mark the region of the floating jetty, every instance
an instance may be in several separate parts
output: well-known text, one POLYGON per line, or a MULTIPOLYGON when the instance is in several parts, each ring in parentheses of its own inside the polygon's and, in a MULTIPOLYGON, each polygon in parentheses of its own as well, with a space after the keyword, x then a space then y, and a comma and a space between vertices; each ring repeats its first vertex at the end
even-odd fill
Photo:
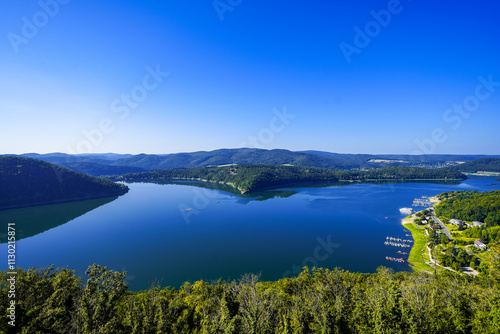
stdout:
POLYGON ((386 255, 386 260, 392 261, 396 262, 403 263, 405 262, 403 258, 395 258, 387 256, 386 255))
POLYGON ((407 255, 408 253, 407 252, 397 251, 397 253, 403 255, 407 255))

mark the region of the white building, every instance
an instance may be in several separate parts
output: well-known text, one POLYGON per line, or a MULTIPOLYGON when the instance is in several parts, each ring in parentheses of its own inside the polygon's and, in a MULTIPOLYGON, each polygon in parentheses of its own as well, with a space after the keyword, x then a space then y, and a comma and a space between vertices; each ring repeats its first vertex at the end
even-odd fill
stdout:
POLYGON ((483 223, 479 221, 473 221, 472 224, 474 227, 480 227, 485 223, 483 223))
POLYGON ((450 218, 449 223, 453 224, 457 226, 463 226, 464 224, 462 220, 456 219, 451 219, 450 218))

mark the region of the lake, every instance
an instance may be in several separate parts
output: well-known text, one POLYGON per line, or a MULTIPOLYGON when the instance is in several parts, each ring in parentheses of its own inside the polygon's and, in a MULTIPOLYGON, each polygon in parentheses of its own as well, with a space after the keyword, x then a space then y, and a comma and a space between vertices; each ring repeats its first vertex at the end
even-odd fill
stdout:
MULTIPOLYGON (((220 189, 213 185, 132 183, 128 193, 117 198, 0 211, 2 226, 8 221, 15 220, 18 238, 16 250, 17 265, 24 268, 54 266, 74 269, 82 276, 89 265, 96 263, 120 271, 128 271, 127 281, 130 289, 136 291, 148 288, 153 280, 158 280, 162 286, 178 287, 186 281, 228 279, 237 279, 246 273, 261 273, 261 280, 273 280, 298 274, 303 266, 338 267, 351 271, 375 272, 377 267, 384 265, 398 271, 410 271, 408 264, 386 261, 385 256, 399 257, 397 250, 409 252, 409 248, 404 249, 383 245, 387 235, 407 239, 400 223, 403 216, 398 208, 411 206, 414 197, 431 196, 447 191, 470 190, 488 191, 500 189, 500 184, 495 177, 471 177, 463 182, 450 184, 428 183, 362 184, 335 185, 321 188, 293 187, 244 196, 240 196, 220 189)), ((7 246, 4 242, 0 247, 0 253, 7 255, 7 246)), ((2 262, 1 270, 6 269, 6 261, 2 262)), ((6 235, 2 230, 2 243, 6 235)))

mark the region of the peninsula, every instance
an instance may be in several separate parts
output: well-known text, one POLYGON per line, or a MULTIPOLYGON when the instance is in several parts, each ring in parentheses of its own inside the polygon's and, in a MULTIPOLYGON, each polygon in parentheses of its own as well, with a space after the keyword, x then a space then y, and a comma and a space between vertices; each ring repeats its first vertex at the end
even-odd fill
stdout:
POLYGON ((460 172, 443 169, 426 169, 415 167, 387 167, 370 170, 347 170, 314 168, 283 165, 224 165, 226 166, 185 169, 155 170, 107 177, 114 181, 137 182, 163 182, 171 180, 194 180, 226 184, 238 189, 241 194, 301 184, 315 184, 329 182, 339 182, 348 181, 352 182, 375 181, 397 182, 402 181, 463 180, 467 177, 460 172))

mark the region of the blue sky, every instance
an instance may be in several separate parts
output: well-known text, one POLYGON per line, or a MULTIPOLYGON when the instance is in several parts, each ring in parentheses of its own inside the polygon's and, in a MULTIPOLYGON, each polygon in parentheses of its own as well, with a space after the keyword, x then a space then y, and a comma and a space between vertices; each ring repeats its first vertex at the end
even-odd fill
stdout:
POLYGON ((36 152, 97 153, 168 153, 242 147, 281 148, 293 150, 320 150, 343 153, 460 154, 499 154, 500 94, 500 3, 491 1, 476 2, 382 1, 318 1, 312 2, 227 0, 191 1, 174 0, 158 1, 5 0, 0 15, 0 154, 36 152))

